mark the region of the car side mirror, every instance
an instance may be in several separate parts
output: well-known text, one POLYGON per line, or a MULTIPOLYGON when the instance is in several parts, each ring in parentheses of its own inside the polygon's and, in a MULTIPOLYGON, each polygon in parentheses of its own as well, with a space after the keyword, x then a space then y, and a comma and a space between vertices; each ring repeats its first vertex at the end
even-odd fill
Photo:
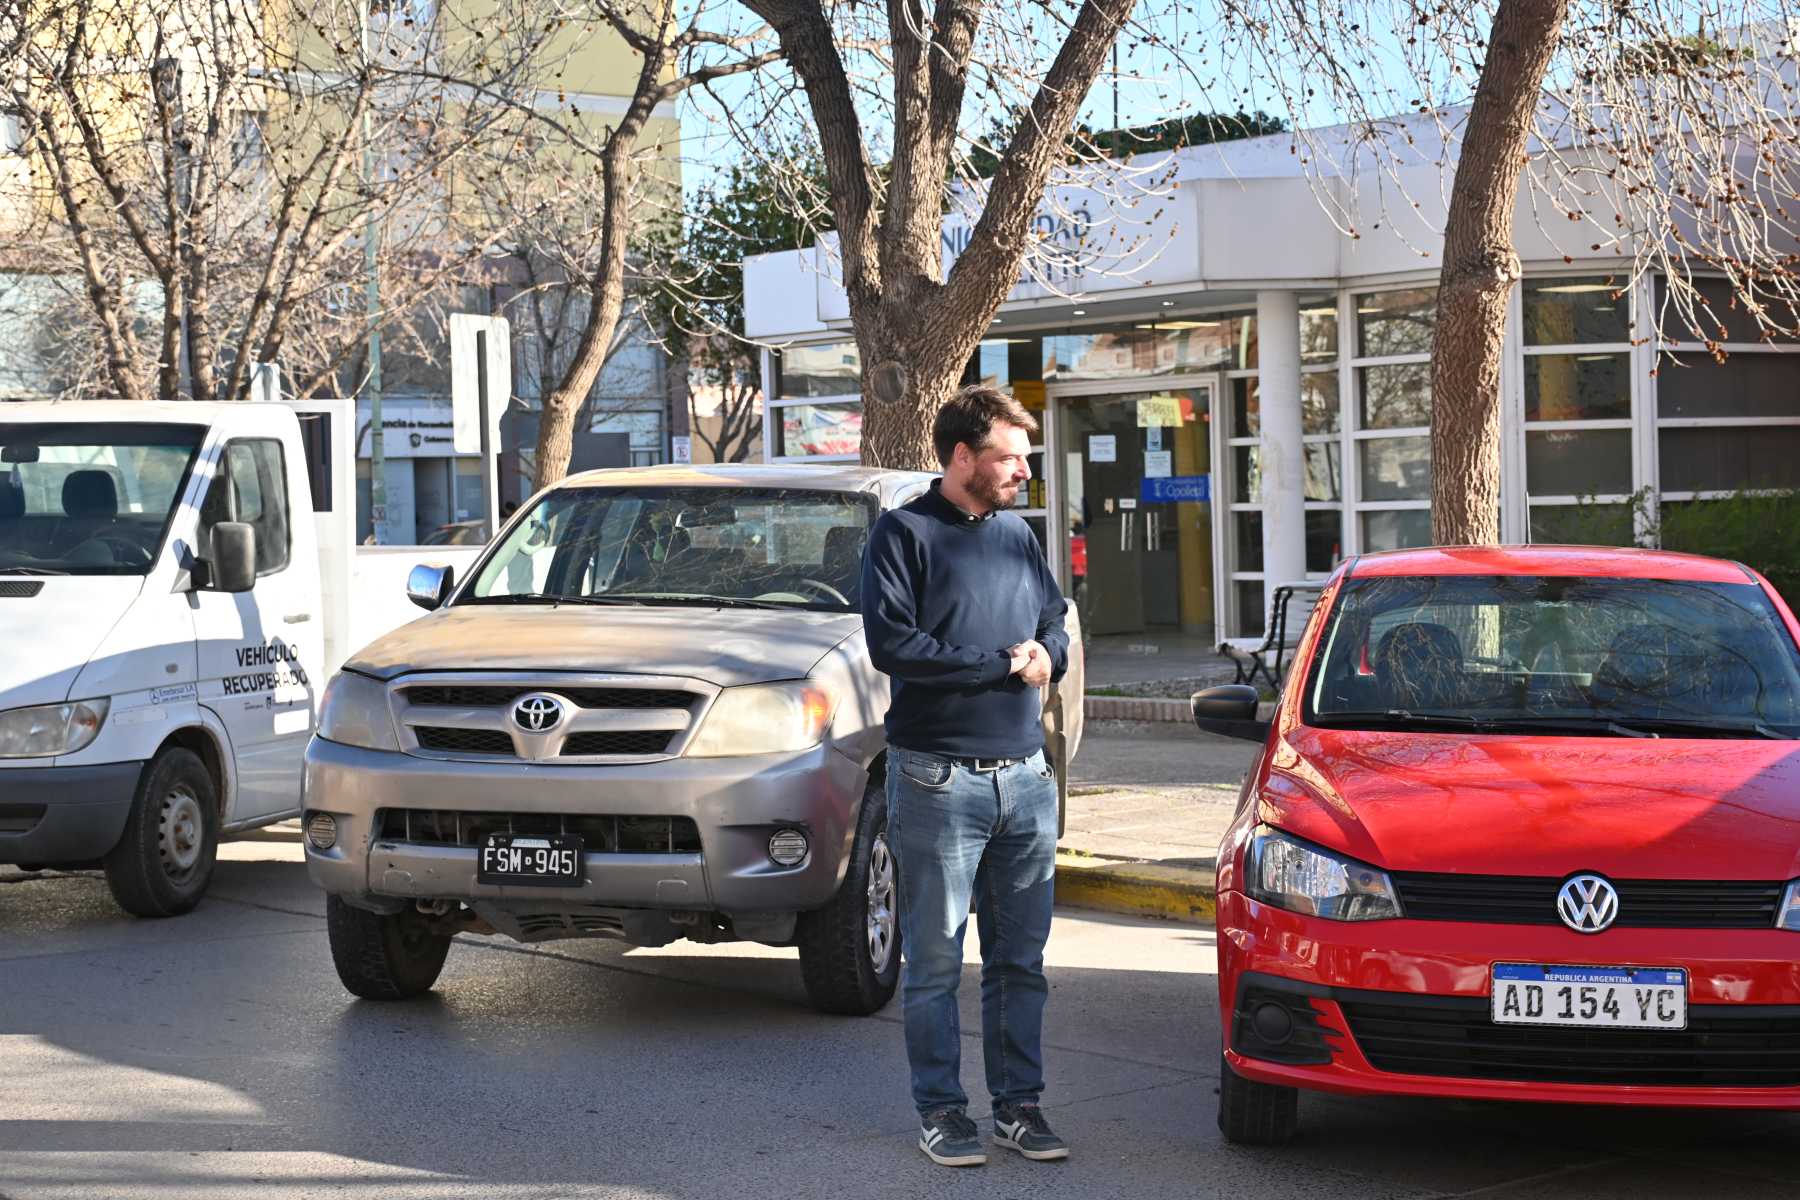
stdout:
POLYGON ((227 593, 240 593, 252 590, 256 579, 255 531, 252 525, 242 522, 219 522, 212 526, 210 536, 210 553, 207 576, 209 589, 227 593))
POLYGON ((1191 695, 1191 706, 1195 723, 1202 731, 1258 742, 1266 741, 1271 722, 1257 719, 1259 696, 1253 685, 1227 684, 1200 690, 1191 695))
POLYGON ((416 605, 428 611, 434 611, 447 603, 454 586, 454 572, 452 567, 444 565, 420 564, 413 567, 409 573, 406 588, 408 598, 416 605))

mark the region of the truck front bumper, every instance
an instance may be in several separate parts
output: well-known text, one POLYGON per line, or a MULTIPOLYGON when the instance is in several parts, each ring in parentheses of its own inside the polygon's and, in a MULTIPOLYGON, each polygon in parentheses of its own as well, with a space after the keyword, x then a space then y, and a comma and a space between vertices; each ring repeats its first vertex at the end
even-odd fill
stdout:
POLYGON ((673 759, 645 764, 577 766, 437 760, 351 747, 314 738, 305 754, 305 813, 330 812, 337 822, 337 842, 325 851, 306 843, 309 874, 323 890, 349 898, 454 899, 481 903, 485 908, 604 907, 755 913, 804 911, 824 905, 842 881, 868 776, 856 763, 824 745, 798 754, 714 759, 673 759), (699 853, 586 851, 580 887, 502 887, 477 883, 477 846, 414 842, 383 835, 379 813, 393 808, 458 813, 687 818, 699 833, 699 853), (786 827, 805 831, 811 852, 796 866, 782 867, 768 857, 769 836, 786 827))
POLYGON ((144 763, 133 761, 113 764, 0 769, 0 863, 53 865, 89 861, 102 857, 116 845, 131 809, 144 763))

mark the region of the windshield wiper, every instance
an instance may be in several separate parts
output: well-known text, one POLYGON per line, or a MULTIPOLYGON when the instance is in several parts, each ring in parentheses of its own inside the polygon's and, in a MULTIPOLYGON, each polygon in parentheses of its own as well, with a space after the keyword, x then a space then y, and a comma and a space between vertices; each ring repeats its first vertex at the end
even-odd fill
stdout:
POLYGON ((1314 714, 1313 723, 1325 726, 1366 722, 1379 722, 1385 725, 1412 724, 1462 729, 1484 729, 1487 722, 1466 715, 1434 713, 1416 713, 1409 710, 1395 708, 1382 710, 1354 710, 1314 714))
POLYGON ((635 593, 644 601, 675 606, 696 605, 788 611, 800 606, 756 599, 708 594, 679 593, 635 593))
POLYGON ((645 603, 641 600, 612 596, 569 595, 529 592, 525 593, 498 593, 487 596, 471 597, 458 601, 458 605, 497 604, 575 604, 601 606, 622 605, 638 606, 645 603))
POLYGON ((0 575, 64 576, 71 573, 67 571, 55 569, 24 566, 15 566, 11 567, 0 567, 0 575))
POLYGON ((1619 715, 1607 719, 1609 723, 1645 731, 1644 736, 1676 736, 1685 733, 1719 737, 1741 736, 1777 740, 1793 740, 1788 736, 1760 722, 1709 721, 1703 718, 1656 717, 1629 715, 1619 715))

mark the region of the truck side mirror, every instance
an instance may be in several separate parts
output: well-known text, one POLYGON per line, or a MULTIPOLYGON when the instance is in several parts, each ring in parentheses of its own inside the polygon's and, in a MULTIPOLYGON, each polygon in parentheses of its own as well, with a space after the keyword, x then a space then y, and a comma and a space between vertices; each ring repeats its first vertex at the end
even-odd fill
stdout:
POLYGON ((228 593, 240 593, 252 590, 256 577, 255 531, 251 524, 240 522, 219 522, 212 526, 208 580, 208 589, 228 593))
POLYGON ((454 572, 452 567, 443 565, 420 564, 413 567, 409 574, 406 589, 408 598, 421 608, 431 612, 447 603, 454 586, 454 572))
POLYGON ((1201 730, 1226 736, 1259 742, 1266 741, 1271 722, 1258 720, 1256 716, 1259 698, 1254 686, 1239 684, 1228 684, 1200 690, 1191 695, 1191 706, 1194 720, 1201 730))

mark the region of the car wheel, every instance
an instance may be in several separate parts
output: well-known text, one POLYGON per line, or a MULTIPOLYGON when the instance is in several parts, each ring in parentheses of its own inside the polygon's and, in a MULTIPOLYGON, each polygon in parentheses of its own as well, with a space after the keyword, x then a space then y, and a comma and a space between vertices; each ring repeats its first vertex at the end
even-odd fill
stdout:
POLYGON ((842 885, 830 903, 822 909, 801 914, 796 932, 803 978, 810 1001, 822 1012, 847 1015, 869 1015, 887 1005, 897 988, 901 957, 901 938, 898 917, 898 865, 887 840, 886 798, 881 785, 872 782, 864 794, 850 861, 842 885))
POLYGON ((379 914, 356 908, 335 895, 326 896, 327 929, 333 961, 342 984, 354 995, 368 1000, 404 1000, 430 991, 442 970, 451 941, 451 934, 434 932, 425 916, 410 908, 394 914, 379 914))
POLYGON ((209 884, 216 862, 219 823, 218 800, 213 780, 200 758, 188 750, 172 748, 155 757, 142 774, 121 838, 103 860, 104 875, 118 905, 138 917, 167 917, 187 913, 199 902, 209 884))
POLYGON ((1253 1145, 1276 1145, 1289 1142, 1297 1130, 1298 1089, 1248 1080, 1234 1072, 1221 1052, 1217 1124, 1224 1138, 1229 1143, 1253 1145))

